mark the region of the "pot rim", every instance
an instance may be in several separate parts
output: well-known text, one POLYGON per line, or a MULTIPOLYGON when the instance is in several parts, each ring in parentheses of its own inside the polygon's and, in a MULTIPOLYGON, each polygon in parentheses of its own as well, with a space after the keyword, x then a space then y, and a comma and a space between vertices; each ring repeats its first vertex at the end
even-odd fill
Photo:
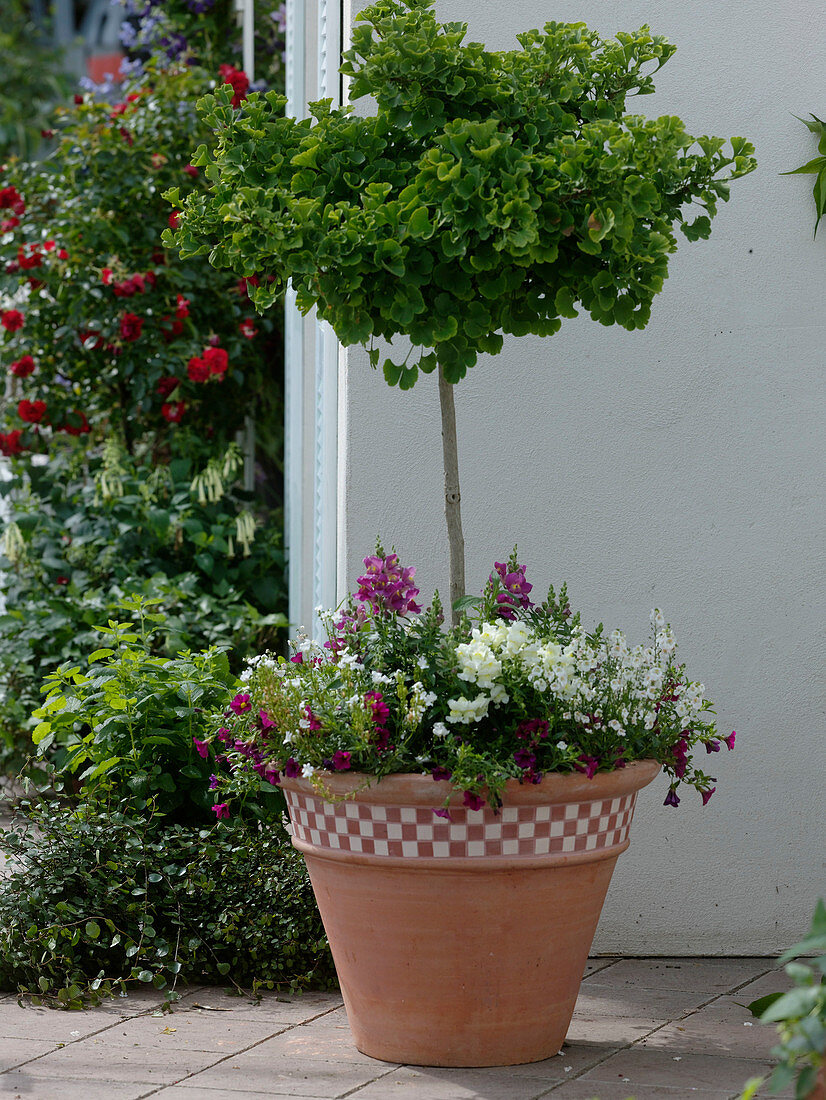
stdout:
MULTIPOLYGON (((330 793, 335 801, 343 800, 377 804, 433 807, 447 803, 445 797, 450 781, 435 782, 429 773, 395 773, 382 777, 357 772, 321 773, 321 784, 317 787, 310 778, 281 778, 281 788, 317 797, 330 793)), ((639 790, 651 783, 661 770, 659 762, 652 760, 628 762, 625 767, 608 772, 597 772, 592 779, 581 773, 548 773, 539 784, 522 784, 516 779, 508 780, 503 791, 503 805, 527 805, 583 802, 623 796, 639 790)), ((452 790, 447 806, 461 806, 463 801, 463 792, 452 790)))

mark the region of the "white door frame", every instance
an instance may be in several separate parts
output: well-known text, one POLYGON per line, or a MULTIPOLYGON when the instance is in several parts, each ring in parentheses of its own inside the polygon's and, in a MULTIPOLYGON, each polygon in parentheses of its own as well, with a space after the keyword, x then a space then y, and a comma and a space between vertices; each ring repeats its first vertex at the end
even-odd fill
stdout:
MULTIPOLYGON (((328 324, 315 320, 308 322, 296 311, 294 291, 288 288, 285 304, 285 518, 291 631, 306 624, 317 638, 322 632, 316 609, 335 606, 337 599, 337 587, 339 454, 338 449, 339 369, 340 344, 328 324), (312 395, 307 391, 311 371, 313 380, 312 395)), ((305 117, 307 99, 331 98, 335 107, 341 103, 340 61, 342 30, 341 0, 287 0, 287 113, 294 117, 305 117), (308 19, 314 7, 317 20, 317 55, 315 88, 308 89, 306 58, 308 19)))

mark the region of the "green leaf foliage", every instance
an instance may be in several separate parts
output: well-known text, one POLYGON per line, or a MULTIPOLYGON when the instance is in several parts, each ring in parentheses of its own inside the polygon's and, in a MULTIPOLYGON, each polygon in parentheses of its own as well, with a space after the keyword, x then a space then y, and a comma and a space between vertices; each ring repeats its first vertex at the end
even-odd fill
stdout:
POLYGON ((769 1081, 769 1091, 774 1094, 782 1091, 795 1081, 795 1097, 806 1100, 814 1088, 819 1068, 826 1060, 826 905, 821 897, 817 902, 810 931, 805 938, 782 954, 779 961, 785 964, 786 975, 794 982, 791 990, 766 995, 746 1006, 763 1023, 777 1025, 780 1042, 770 1053, 779 1061, 769 1081))
POLYGON ((114 651, 102 644, 98 626, 124 616, 123 600, 132 593, 151 599, 161 621, 154 621, 149 645, 151 656, 172 658, 181 650, 198 651, 213 644, 226 649, 233 671, 238 672, 245 656, 279 646, 279 634, 285 624, 286 589, 279 517, 276 511, 245 548, 237 542, 238 516, 248 505, 231 482, 218 499, 200 496, 192 484, 198 468, 193 460, 178 459, 163 468, 110 449, 102 456, 53 455, 48 465, 19 469, 0 488, 20 538, 0 541, 0 590, 7 608, 0 616, 0 747, 8 770, 18 767, 34 739, 41 751, 50 750, 55 737, 48 726, 30 717, 41 701, 41 683, 58 666, 77 667, 106 660, 114 651))
POLYGON ((815 237, 821 220, 826 210, 826 123, 813 114, 810 120, 800 119, 809 130, 819 138, 818 145, 818 150, 821 155, 814 158, 798 168, 781 174, 811 174, 815 175, 813 190, 816 213, 814 232, 815 237))
MULTIPOLYGON (((245 276, 264 271, 271 279, 251 292, 258 309, 267 308, 290 278, 303 312, 315 306, 345 345, 404 336, 418 349, 430 349, 450 382, 461 380, 481 352, 498 353, 504 334, 554 334, 579 305, 595 320, 633 330, 646 326, 653 298, 662 288, 679 225, 690 240, 707 236, 719 202, 727 200, 730 182, 755 168, 751 144, 737 137, 726 152, 722 138, 690 137, 677 117, 648 118, 626 112, 627 97, 652 93, 654 75, 675 49, 646 28, 605 41, 581 23, 555 23, 518 36, 519 49, 495 53, 465 39, 465 25, 437 23, 430 0, 380 0, 359 14, 341 72, 351 77, 351 99, 372 95, 378 107, 374 117, 358 117, 323 100, 311 105, 311 120, 284 118, 284 97, 252 94, 240 110, 233 109, 227 89, 219 88, 199 104, 205 121, 218 135, 207 173, 212 187, 184 197, 175 189, 167 195, 183 211, 177 231, 164 234, 186 257, 208 254, 212 263, 245 276), (700 218, 686 219, 686 205, 700 207, 700 218)), ((417 375, 387 362, 384 373, 390 385, 412 386, 417 375)))
POLYGON ((150 816, 133 816, 124 805, 108 809, 85 806, 74 812, 52 802, 33 806, 0 835, 3 849, 11 856, 10 870, 0 882, 0 986, 60 1007, 75 1008, 145 982, 173 994, 177 981, 293 990, 334 984, 332 962, 303 861, 278 822, 261 825, 234 819, 208 828, 168 824, 150 816))

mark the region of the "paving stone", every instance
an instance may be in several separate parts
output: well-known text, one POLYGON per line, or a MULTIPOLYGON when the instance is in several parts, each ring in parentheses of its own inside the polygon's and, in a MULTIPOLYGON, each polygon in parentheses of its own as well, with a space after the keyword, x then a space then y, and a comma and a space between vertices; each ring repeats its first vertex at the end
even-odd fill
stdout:
POLYGON ((619 986, 631 984, 644 988, 673 989, 714 993, 725 992, 760 976, 773 965, 771 960, 760 958, 679 958, 623 959, 604 971, 600 976, 600 984, 619 986))
MULTIPOLYGON (((0 1036, 45 1040, 67 1044, 114 1025, 122 1018, 129 1018, 114 1010, 104 1012, 96 1008, 83 1011, 69 1011, 18 1005, 16 1001, 0 1004, 0 1036)), ((131 1005, 130 1013, 141 1011, 137 1005, 131 1005)))
POLYGON ((618 956, 600 957, 590 958, 587 963, 585 968, 584 975, 586 978, 613 965, 620 960, 618 956))
POLYGON ((628 1092, 630 1085, 620 1083, 614 1084, 603 1082, 595 1084, 579 1081, 573 1081, 548 1093, 547 1100, 685 1100, 689 1097, 693 1097, 697 1100, 730 1100, 731 1094, 729 1090, 709 1090, 678 1084, 674 1087, 662 1086, 635 1086, 632 1094, 628 1092))
POLYGON ((792 988, 794 984, 782 968, 774 967, 771 971, 740 989, 735 994, 736 999, 742 1003, 747 1004, 759 998, 775 992, 784 992, 792 988))
POLYGON ((0 1072, 22 1064, 49 1052, 55 1049, 56 1043, 22 1037, 0 1037, 0 1072))
POLYGON ((584 983, 577 1001, 575 1015, 622 1017, 656 1017, 661 1021, 681 1016, 697 1008, 715 994, 704 991, 689 991, 671 988, 652 988, 630 984, 613 985, 600 982, 600 974, 584 983))
MULTIPOLYGON (((269 1090, 263 1092, 231 1091, 224 1087, 218 1089, 204 1088, 185 1084, 169 1086, 153 1094, 153 1098, 160 1097, 164 1100, 233 1100, 270 1100, 274 1097, 278 1098, 293 1095, 292 1093, 281 1093, 269 1090)), ((330 1100, 329 1094, 325 1095, 312 1096, 303 1093, 302 1100, 330 1100)))
POLYGON ((39 1077, 61 1080, 65 1077, 80 1078, 105 1078, 130 1083, 176 1083, 189 1074, 196 1072, 215 1062, 219 1056, 213 1053, 192 1051, 166 1050, 161 1061, 145 1048, 135 1047, 118 1048, 105 1043, 97 1045, 85 1040, 48 1053, 27 1065, 27 1071, 39 1077))
POLYGON ((566 1037, 565 1046, 569 1047, 582 1045, 601 1046, 610 1045, 618 1048, 633 1043, 661 1026, 663 1017, 627 1017, 589 1016, 583 1013, 577 1013, 573 1018, 566 1037))
POLYGON ((0 1094, 4 1100, 139 1100, 154 1091, 144 1083, 127 1083, 110 1080, 100 1077, 93 1081, 88 1078, 61 1077, 57 1089, 54 1078, 37 1077, 28 1068, 0 1075, 0 1094))
POLYGON ((676 1022, 669 1023, 640 1042, 641 1046, 666 1049, 674 1053, 690 1052, 739 1057, 753 1057, 766 1061, 771 1060, 770 1049, 777 1041, 775 1028, 759 1024, 746 1009, 739 1006, 730 998, 723 998, 676 1022))
POLYGON ((342 1007, 343 1002, 340 993, 312 992, 290 998, 275 994, 263 995, 259 1003, 248 997, 234 997, 220 990, 203 990, 186 996, 173 1007, 172 1015, 191 1012, 196 1012, 203 1017, 207 1015, 223 1016, 232 1013, 233 1018, 259 1021, 265 1019, 285 1024, 297 1024, 307 1020, 311 1020, 342 1007))
POLYGON ((249 1053, 257 1058, 264 1058, 288 1065, 295 1060, 301 1061, 318 1059, 335 1063, 350 1063, 374 1066, 378 1072, 389 1064, 378 1061, 360 1052, 354 1044, 349 1027, 317 1027, 312 1024, 293 1028, 273 1038, 267 1039, 254 1047, 249 1053))
POLYGON ((229 1013, 199 1013, 190 1011, 161 1017, 143 1016, 125 1020, 87 1039, 86 1044, 126 1047, 140 1046, 154 1055, 161 1056, 168 1050, 183 1050, 213 1052, 226 1055, 238 1052, 274 1035, 289 1025, 276 1023, 266 1017, 260 1020, 240 1019, 229 1013))
POLYGON ((678 1085, 686 1091, 692 1088, 722 1091, 730 1095, 740 1091, 749 1078, 766 1073, 769 1068, 764 1060, 699 1054, 672 1055, 671 1051, 637 1047, 617 1053, 582 1075, 579 1080, 589 1085, 593 1082, 598 1096, 598 1083, 602 1082, 627 1084, 632 1094, 635 1086, 678 1085))
MULTIPOLYGON (((499 1069, 457 1069, 410 1067, 402 1067, 357 1091, 351 1100, 464 1100, 536 1100, 548 1092, 549 1081, 513 1073, 514 1067, 499 1069)), ((564 1096, 564 1089, 549 1095, 564 1096)))
POLYGON ((388 1065, 371 1060, 369 1065, 351 1063, 333 1063, 320 1059, 298 1059, 282 1062, 278 1057, 262 1057, 251 1052, 225 1060, 179 1083, 187 1087, 195 1087, 232 1092, 267 1092, 277 1095, 330 1098, 338 1097, 374 1080, 387 1072, 388 1065))

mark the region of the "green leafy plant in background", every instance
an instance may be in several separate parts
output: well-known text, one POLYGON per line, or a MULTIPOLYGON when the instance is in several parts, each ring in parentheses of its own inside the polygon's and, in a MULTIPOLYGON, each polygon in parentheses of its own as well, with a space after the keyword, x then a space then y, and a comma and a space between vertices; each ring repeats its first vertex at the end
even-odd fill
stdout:
POLYGON ((506 334, 551 336, 582 307, 601 324, 641 330, 648 322, 653 298, 663 287, 678 225, 689 240, 708 237, 719 202, 727 199, 731 182, 754 169, 753 147, 743 138, 692 137, 677 117, 648 118, 626 112, 627 97, 654 92, 653 76, 676 48, 646 28, 605 41, 583 24, 552 23, 517 36, 521 48, 493 53, 465 39, 465 24, 438 24, 430 0, 381 0, 358 14, 342 72, 351 78, 350 98, 374 97, 377 114, 363 118, 323 101, 311 105, 311 120, 284 118, 284 98, 272 92, 235 103, 229 89, 219 88, 201 103, 204 120, 217 134, 217 145, 200 147, 192 161, 203 169, 211 188, 187 194, 177 185, 167 195, 181 213, 177 228, 163 235, 185 258, 209 255, 211 263, 244 276, 265 276, 251 292, 256 307, 267 308, 290 278, 303 313, 315 307, 345 345, 369 342, 374 367, 381 357, 372 340, 404 337, 411 344, 406 356, 384 359, 386 382, 410 389, 420 374, 438 371, 443 433, 452 606, 465 592, 453 387, 484 353, 499 353, 506 334))
POLYGON ((44 145, 44 132, 48 135, 52 109, 56 103, 66 98, 71 88, 70 78, 63 72, 61 54, 51 46, 46 33, 49 28, 38 24, 32 17, 30 7, 26 0, 4 0, 0 30, 0 71, 3 77, 0 87, 0 163, 12 156, 30 160, 38 156, 44 145))
POLYGON ((212 644, 227 648, 232 669, 239 672, 244 655, 277 646, 286 619, 280 609, 286 601, 280 525, 273 521, 253 531, 254 517, 237 486, 238 458, 234 445, 199 472, 191 459, 175 459, 161 468, 132 458, 112 443, 98 457, 59 452, 45 465, 33 465, 0 485, 11 501, 14 519, 0 545, 0 571, 6 610, 0 617, 0 740, 8 771, 16 770, 31 750, 32 712, 41 702, 40 687, 47 674, 62 663, 77 664, 99 645, 97 627, 112 618, 123 618, 123 597, 133 593, 153 599, 163 616, 150 641, 151 655, 173 657, 182 649, 198 650, 212 644))
POLYGON ((208 828, 169 824, 153 814, 136 814, 126 805, 102 807, 86 803, 73 812, 57 802, 41 802, 0 834, 0 844, 11 860, 0 885, 0 988, 16 990, 39 1002, 73 1009, 131 987, 150 983, 174 999, 176 983, 218 983, 289 990, 334 985, 333 966, 304 865, 281 826, 234 819, 208 828))
POLYGON ((148 648, 152 627, 164 619, 144 597, 125 598, 122 605, 134 621, 112 621, 99 629, 99 645, 81 665, 63 665, 48 675, 44 684, 45 701, 33 714, 39 720, 32 737, 41 753, 54 746, 57 775, 75 778, 78 795, 89 802, 130 799, 136 812, 153 808, 172 820, 187 823, 209 820, 209 768, 194 744, 206 735, 209 714, 227 706, 237 686, 224 650, 218 646, 199 653, 181 652, 176 658, 154 657, 148 648))
POLYGON ((781 174, 812 174, 816 176, 813 189, 816 213, 814 232, 815 238, 821 218, 826 210, 826 124, 812 113, 811 120, 799 119, 810 131, 818 137, 818 151, 820 155, 798 168, 781 174))
MULTIPOLYGON (((805 1100, 816 1095, 819 1100, 826 1089, 826 906, 820 898, 817 903, 808 935, 799 943, 788 949, 778 960, 794 983, 794 988, 786 993, 772 993, 756 1000, 747 1006, 761 1023, 777 1025, 780 1043, 770 1051, 779 1061, 768 1081, 769 1093, 780 1093, 795 1082, 795 1100, 805 1100), (805 961, 801 960, 806 956, 815 956, 805 961), (821 1092, 814 1094, 819 1084, 821 1092)), ((753 1078, 747 1085, 740 1100, 750 1100, 765 1082, 765 1078, 753 1078)))

